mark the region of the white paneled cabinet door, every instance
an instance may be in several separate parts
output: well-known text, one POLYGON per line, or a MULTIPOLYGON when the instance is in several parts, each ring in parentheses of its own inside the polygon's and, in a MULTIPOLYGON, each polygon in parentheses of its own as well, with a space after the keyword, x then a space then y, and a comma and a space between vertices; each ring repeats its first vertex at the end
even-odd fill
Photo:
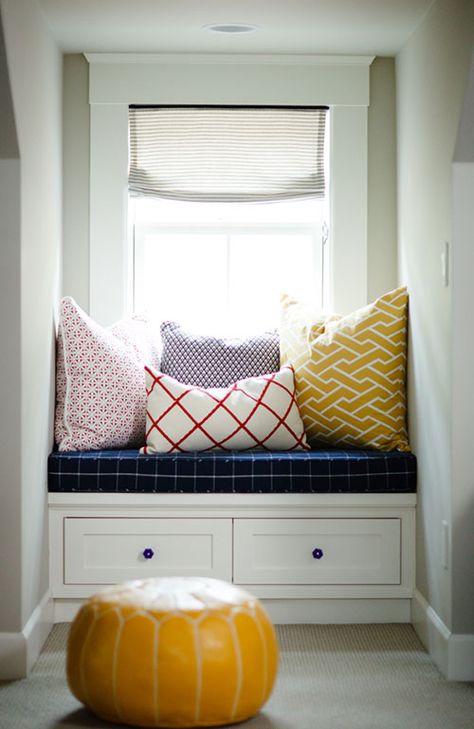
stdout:
POLYGON ((375 585, 400 583, 400 520, 395 518, 370 519, 236 519, 234 525, 234 582, 241 584, 273 584, 278 585, 289 584, 375 585))
POLYGON ((232 519, 92 518, 72 518, 64 518, 64 581, 66 585, 105 585, 133 579, 156 576, 189 575, 209 576, 227 580, 232 580, 232 519))

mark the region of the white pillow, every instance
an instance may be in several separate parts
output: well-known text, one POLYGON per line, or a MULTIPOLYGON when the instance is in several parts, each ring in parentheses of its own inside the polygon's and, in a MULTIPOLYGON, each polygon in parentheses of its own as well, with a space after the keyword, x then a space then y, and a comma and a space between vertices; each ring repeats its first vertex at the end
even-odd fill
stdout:
POLYGON ((147 404, 146 446, 140 450, 143 454, 185 451, 183 452, 214 450, 246 450, 256 448, 268 450, 291 450, 308 448, 301 418, 295 397, 294 373, 292 366, 286 365, 277 372, 238 381, 227 388, 201 388, 183 384, 171 377, 146 366, 147 404))

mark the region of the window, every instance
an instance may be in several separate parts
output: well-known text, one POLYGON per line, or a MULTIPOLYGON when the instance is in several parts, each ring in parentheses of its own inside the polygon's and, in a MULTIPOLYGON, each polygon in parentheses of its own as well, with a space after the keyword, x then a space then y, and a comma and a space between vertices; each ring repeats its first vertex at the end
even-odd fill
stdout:
POLYGON ((75 234, 74 241, 83 244, 81 255, 90 265, 77 268, 76 247, 69 246, 64 265, 78 281, 78 298, 89 296, 89 314, 104 325, 110 324, 133 310, 133 259, 128 217, 127 189, 129 173, 129 118, 131 105, 197 103, 202 99, 212 105, 226 104, 240 108, 246 104, 265 104, 272 108, 285 108, 297 106, 328 105, 326 130, 330 132, 330 181, 326 177, 325 220, 329 236, 324 248, 324 268, 329 285, 325 287, 325 307, 343 314, 367 303, 368 255, 367 155, 368 151, 367 112, 369 101, 369 70, 372 57, 328 57, 292 55, 270 57, 250 54, 203 56, 197 54, 147 55, 140 57, 128 54, 86 54, 89 63, 90 137, 90 164, 89 237, 75 234))
POLYGON ((323 249, 321 237, 327 163, 326 156, 326 109, 187 107, 131 107, 129 112, 130 138, 129 210, 130 238, 133 254, 133 302, 135 311, 152 313, 162 319, 175 319, 194 329, 240 333, 278 326, 279 294, 285 292, 323 304, 323 249))
POLYGON ((322 303, 322 259, 321 230, 322 202, 315 200, 289 201, 263 204, 195 203, 144 198, 131 200, 130 217, 133 221, 134 269, 134 307, 137 312, 159 313, 161 319, 175 319, 192 328, 237 333, 274 327, 278 325, 279 293, 285 292, 308 299, 315 299, 315 292, 319 292, 318 303, 322 303))

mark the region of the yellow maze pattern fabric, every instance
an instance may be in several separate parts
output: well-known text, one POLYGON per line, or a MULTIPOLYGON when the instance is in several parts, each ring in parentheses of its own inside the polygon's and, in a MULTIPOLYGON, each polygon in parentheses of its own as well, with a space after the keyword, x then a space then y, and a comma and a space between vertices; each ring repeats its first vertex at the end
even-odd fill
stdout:
POLYGON ((318 444, 409 451, 406 426, 406 356, 408 291, 403 287, 385 294, 371 304, 344 317, 318 318, 296 300, 286 296, 282 297, 282 316, 280 332, 281 363, 291 362, 295 371, 296 394, 308 440, 313 447, 318 444))

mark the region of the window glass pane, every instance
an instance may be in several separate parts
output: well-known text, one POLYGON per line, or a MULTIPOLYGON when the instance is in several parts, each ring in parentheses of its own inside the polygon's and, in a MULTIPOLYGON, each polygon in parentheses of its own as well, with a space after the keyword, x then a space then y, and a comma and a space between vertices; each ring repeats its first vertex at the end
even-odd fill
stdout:
POLYGON ((321 222, 323 200, 305 200, 260 204, 193 203, 165 200, 134 199, 131 205, 134 241, 134 311, 146 313, 157 320, 174 319, 197 331, 239 335, 277 327, 279 322, 279 297, 282 292, 311 301, 317 306, 322 304, 322 263, 321 222))
POLYGON ((145 312, 161 320, 174 319, 188 326, 195 326, 202 322, 209 322, 210 327, 215 320, 217 312, 227 305, 226 264, 226 236, 213 234, 144 234, 142 246, 142 261, 137 263, 135 286, 136 310, 145 312))
POLYGON ((229 290, 230 318, 235 327, 244 322, 251 323, 257 330, 277 326, 279 319, 279 299, 281 293, 286 293, 306 299, 314 287, 315 269, 315 248, 313 235, 294 232, 286 234, 277 233, 265 234, 236 234, 231 236, 229 275, 229 290))

